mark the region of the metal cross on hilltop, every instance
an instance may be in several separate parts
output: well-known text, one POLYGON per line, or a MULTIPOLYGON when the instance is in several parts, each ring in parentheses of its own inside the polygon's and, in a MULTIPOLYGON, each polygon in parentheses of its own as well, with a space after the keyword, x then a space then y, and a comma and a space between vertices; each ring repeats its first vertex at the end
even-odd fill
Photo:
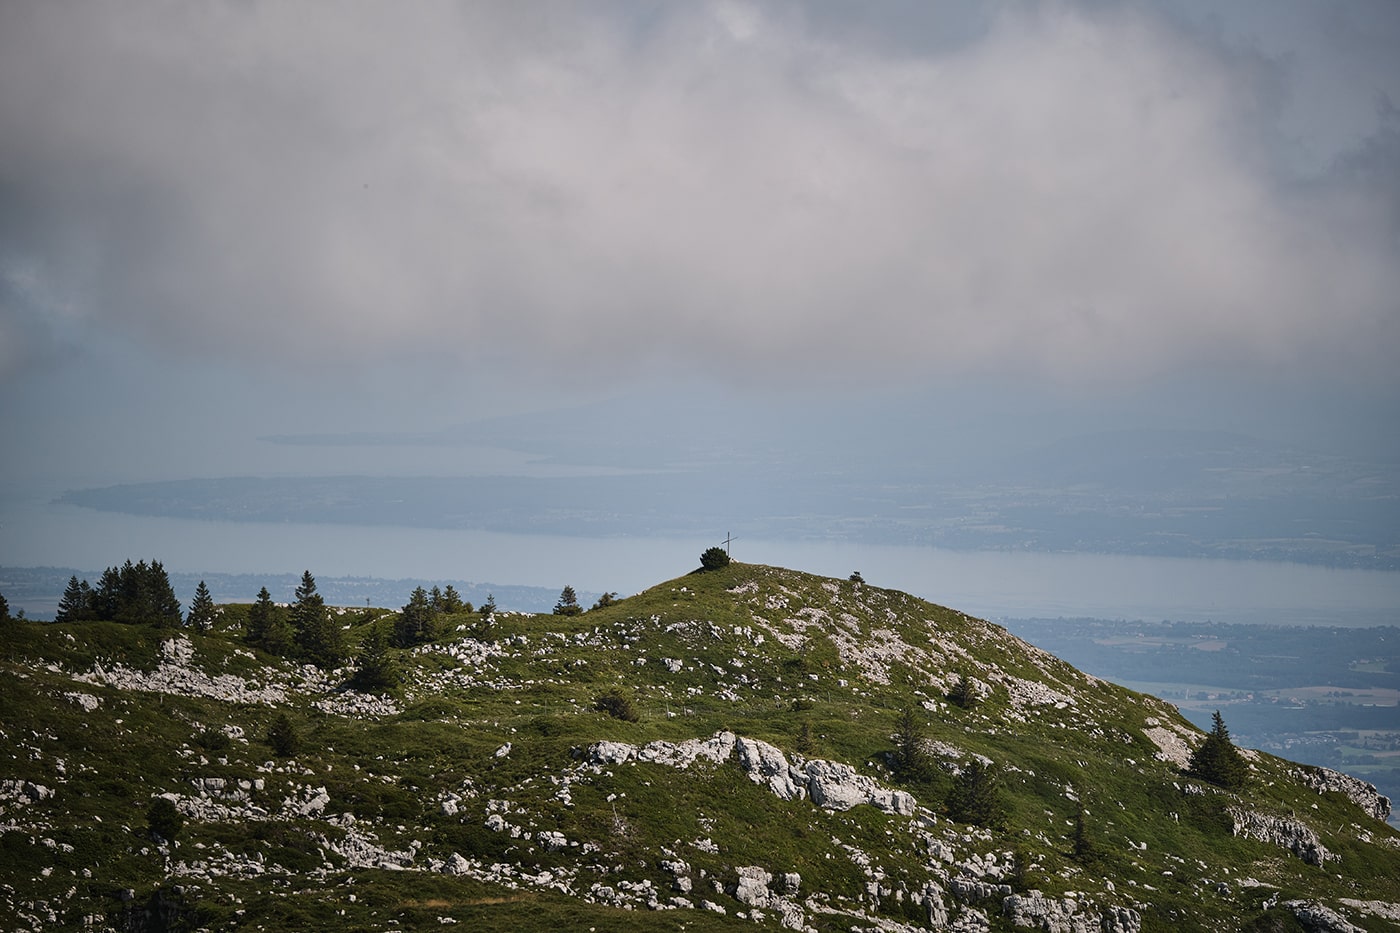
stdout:
POLYGON ((725 541, 724 543, 727 557, 730 553, 730 544, 733 539, 727 531, 725 541))

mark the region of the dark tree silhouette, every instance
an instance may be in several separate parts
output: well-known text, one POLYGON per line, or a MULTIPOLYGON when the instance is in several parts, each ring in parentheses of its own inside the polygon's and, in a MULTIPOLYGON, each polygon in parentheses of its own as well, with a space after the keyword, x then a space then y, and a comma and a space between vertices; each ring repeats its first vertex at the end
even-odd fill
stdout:
POLYGON ((213 625, 217 612, 216 608, 205 582, 202 579, 199 583, 187 617, 186 624, 197 631, 203 633, 209 632, 213 625))
POLYGON ((730 555, 722 548, 715 546, 707 549, 703 552, 700 559, 702 568, 706 570, 715 570, 727 566, 730 562, 730 555))
POLYGON ((344 661, 346 654, 341 628, 332 621, 323 599, 317 592, 314 579, 309 570, 304 572, 302 581, 296 591, 296 601, 292 609, 292 618, 295 640, 302 655, 306 660, 323 669, 334 668, 344 661))
POLYGON ((1247 781, 1247 766, 1242 755, 1232 742, 1219 710, 1213 713, 1213 726, 1211 731, 1193 753, 1188 764, 1187 773, 1198 778, 1228 789, 1240 789, 1247 781))
POLYGON ((553 615, 574 616, 579 614, 583 611, 577 600, 577 596, 571 585, 566 585, 562 591, 560 597, 553 610, 553 615))

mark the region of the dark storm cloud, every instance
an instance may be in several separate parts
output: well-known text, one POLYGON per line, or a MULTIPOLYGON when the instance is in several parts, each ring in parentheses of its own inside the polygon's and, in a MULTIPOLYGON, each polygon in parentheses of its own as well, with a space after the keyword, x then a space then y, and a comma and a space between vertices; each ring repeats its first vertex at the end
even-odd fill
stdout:
POLYGON ((0 363, 13 369, 16 347, 93 332, 230 356, 329 354, 351 360, 421 351, 536 369, 631 359, 723 366, 780 380, 840 368, 868 380, 941 368, 1025 368, 1072 380, 1134 377, 1202 364, 1292 366, 1319 360, 1386 381, 1398 350, 1394 111, 1329 148, 1325 94, 1380 94, 1340 60, 1364 31, 1335 29, 1317 82, 1290 86, 1289 60, 1142 4, 1033 4, 982 15, 950 4, 945 35, 927 12, 904 23, 930 40, 894 43, 898 20, 838 29, 818 8, 739 4, 152 4, 6 4, 0 22, 0 363), (1308 128, 1286 100, 1304 100, 1323 128, 1305 143, 1316 171, 1301 179, 1276 149, 1281 132, 1308 128))

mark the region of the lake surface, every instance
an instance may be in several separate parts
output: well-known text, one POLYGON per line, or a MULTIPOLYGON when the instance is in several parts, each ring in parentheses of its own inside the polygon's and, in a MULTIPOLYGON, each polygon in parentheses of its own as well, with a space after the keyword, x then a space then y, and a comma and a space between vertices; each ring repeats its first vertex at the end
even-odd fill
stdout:
MULTIPOLYGON (((128 559, 155 558, 175 572, 284 573, 309 569, 316 575, 455 580, 632 593, 695 569, 701 550, 724 541, 725 531, 717 528, 711 541, 644 538, 585 538, 355 525, 267 524, 140 517, 51 504, 51 496, 30 494, 0 496, 0 566, 58 566, 97 571, 128 559)), ((849 544, 838 541, 736 540, 732 549, 734 559, 844 577, 857 570, 873 585, 895 588, 986 618, 1084 616, 1103 618, 1293 624, 1373 625, 1400 624, 1400 573, 1267 562, 1019 552, 959 552, 930 548, 849 544)))

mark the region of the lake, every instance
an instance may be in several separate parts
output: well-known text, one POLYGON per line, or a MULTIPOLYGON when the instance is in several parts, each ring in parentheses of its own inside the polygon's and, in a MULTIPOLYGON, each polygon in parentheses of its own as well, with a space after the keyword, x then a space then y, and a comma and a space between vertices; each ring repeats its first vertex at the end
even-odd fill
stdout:
MULTIPOLYGON (((701 550, 724 541, 725 530, 717 527, 711 541, 644 538, 585 538, 359 525, 267 524, 140 517, 51 504, 51 495, 0 495, 0 566, 61 566, 96 571, 127 559, 155 558, 175 572, 284 573, 310 569, 315 575, 454 580, 631 593, 695 569, 701 550)), ((858 569, 869 584, 899 589, 984 618, 1084 616, 1103 618, 1296 624, 1375 625, 1400 623, 1400 573, 1341 569, 1271 562, 1183 559, 1074 553, 964 552, 905 546, 856 545, 838 541, 734 540, 733 558, 843 577, 858 569)))

